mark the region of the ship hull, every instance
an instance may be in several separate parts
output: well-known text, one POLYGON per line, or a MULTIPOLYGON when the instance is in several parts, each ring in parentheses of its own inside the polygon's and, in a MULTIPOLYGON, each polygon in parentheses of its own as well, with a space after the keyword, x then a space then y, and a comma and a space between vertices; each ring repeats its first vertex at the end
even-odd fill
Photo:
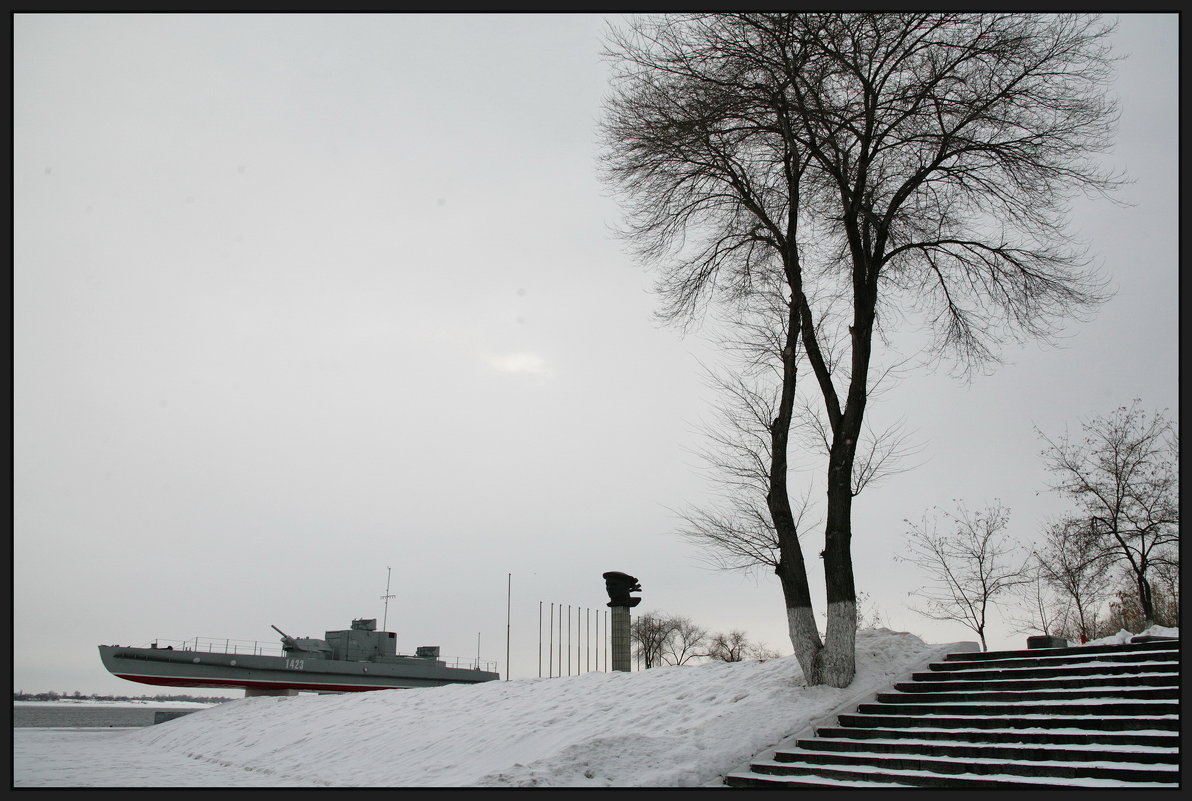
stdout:
POLYGON ((260 692, 285 691, 348 692, 440 686, 448 684, 473 684, 499 679, 498 673, 473 669, 448 667, 439 661, 407 657, 391 657, 381 662, 360 662, 310 658, 100 645, 99 649, 104 668, 117 677, 140 683, 167 687, 237 688, 260 692))

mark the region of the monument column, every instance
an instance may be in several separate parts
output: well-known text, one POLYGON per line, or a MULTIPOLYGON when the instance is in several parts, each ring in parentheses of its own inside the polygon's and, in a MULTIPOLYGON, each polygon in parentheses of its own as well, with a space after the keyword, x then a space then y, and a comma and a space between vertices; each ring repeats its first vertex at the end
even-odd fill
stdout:
POLYGON ((630 597, 629 592, 641 592, 641 587, 636 578, 627 574, 613 571, 603 574, 610 599, 608 606, 612 609, 610 641, 611 639, 612 670, 627 672, 631 670, 630 608, 640 603, 641 597, 630 597))
POLYGON ((611 648, 612 670, 627 672, 631 671, 630 614, 629 607, 611 605, 611 648))

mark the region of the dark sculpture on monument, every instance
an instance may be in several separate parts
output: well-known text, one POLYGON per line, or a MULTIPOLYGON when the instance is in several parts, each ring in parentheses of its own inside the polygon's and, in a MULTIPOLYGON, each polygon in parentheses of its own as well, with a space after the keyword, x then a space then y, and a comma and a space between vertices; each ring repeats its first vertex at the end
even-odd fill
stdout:
POLYGON ((610 598, 608 606, 613 607, 619 606, 626 607, 636 606, 641 601, 641 597, 631 597, 629 593, 642 591, 637 578, 621 572, 611 571, 603 574, 606 584, 606 589, 610 598))

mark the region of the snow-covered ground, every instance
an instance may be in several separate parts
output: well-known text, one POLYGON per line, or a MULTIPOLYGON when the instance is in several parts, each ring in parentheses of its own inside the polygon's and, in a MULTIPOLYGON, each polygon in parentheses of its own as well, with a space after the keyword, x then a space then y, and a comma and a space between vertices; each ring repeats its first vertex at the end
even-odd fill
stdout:
MULTIPOLYGON (((795 658, 661 668, 629 673, 589 673, 573 677, 496 681, 487 684, 339 695, 249 698, 216 705, 162 724, 132 729, 14 729, 13 787, 427 787, 438 786, 647 787, 720 786, 725 773, 747 769, 751 761, 810 733, 817 726, 952 651, 977 649, 973 643, 927 644, 912 634, 881 630, 857 633, 857 677, 849 688, 806 687, 795 658)), ((1097 642, 1128 642, 1129 632, 1097 642)), ((1178 630, 1152 629, 1148 633, 1178 636, 1178 630)))

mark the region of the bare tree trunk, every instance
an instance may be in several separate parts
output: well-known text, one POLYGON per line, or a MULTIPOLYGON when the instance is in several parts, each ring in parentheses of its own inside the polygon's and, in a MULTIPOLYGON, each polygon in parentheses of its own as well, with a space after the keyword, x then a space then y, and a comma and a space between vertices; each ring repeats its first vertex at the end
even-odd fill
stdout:
POLYGON ((830 456, 825 545, 823 555, 828 617, 825 650, 820 659, 823 683, 836 687, 844 687, 850 685, 855 673, 856 596, 851 554, 851 473, 853 446, 842 442, 838 435, 830 456))
POLYGON ((825 683, 823 675, 824 665, 822 656, 824 648, 821 643, 808 593, 804 591, 801 595, 806 599, 792 598, 788 582, 780 576, 785 598, 789 633, 796 658, 800 665, 807 685, 811 686, 825 683))
POLYGON ((780 549, 779 563, 776 571, 782 587, 787 613, 789 633, 796 658, 802 668, 806 682, 810 685, 822 684, 820 656, 823 648, 817 629, 804 559, 787 487, 789 434, 793 413, 797 375, 796 340, 800 332, 800 305, 792 300, 789 304, 787 327, 782 355, 783 371, 781 392, 776 417, 771 424, 771 458, 767 503, 780 549))
POLYGON ((1153 600, 1151 588, 1149 582, 1146 577, 1145 570, 1140 570, 1137 575, 1137 583, 1140 602, 1143 614, 1145 627, 1149 628, 1155 624, 1155 618, 1153 600))
POLYGON ((843 688, 852 683, 855 673, 856 600, 842 600, 829 601, 828 608, 827 633, 825 647, 819 656, 820 682, 829 686, 843 688))
MULTIPOLYGON (((821 673, 825 684, 844 688, 852 682, 855 671, 856 597, 851 548, 851 509, 853 498, 853 467, 866 404, 866 387, 870 361, 873 311, 876 298, 864 281, 856 280, 854 287, 854 325, 850 330, 852 341, 852 371, 847 398, 843 411, 830 416, 833 434, 829 455, 824 560, 825 582, 828 607, 828 626, 825 651, 821 656, 821 673)), ((858 256, 857 261, 867 264, 864 258, 858 256)), ((816 360, 812 362, 818 369, 820 362, 816 360)), ((831 379, 824 375, 820 383, 831 379)), ((861 273, 870 273, 867 267, 861 273)))

